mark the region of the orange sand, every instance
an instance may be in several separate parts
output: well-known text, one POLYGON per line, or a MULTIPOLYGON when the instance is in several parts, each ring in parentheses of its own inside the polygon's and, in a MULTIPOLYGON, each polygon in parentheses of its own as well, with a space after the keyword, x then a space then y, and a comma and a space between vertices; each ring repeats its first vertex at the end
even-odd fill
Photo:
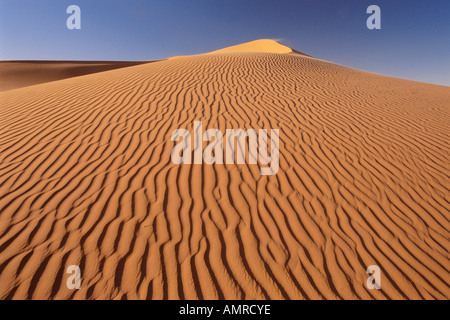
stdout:
POLYGON ((143 62, 87 61, 0 61, 0 91, 4 91, 42 83, 64 79, 93 73, 116 69, 131 66, 142 64, 143 62))
POLYGON ((157 299, 448 299, 450 274, 450 144, 450 88, 398 79, 356 70, 295 53, 270 41, 260 41, 213 53, 172 59, 31 86, 0 93, 0 299, 68 299, 100 298, 157 299), (258 165, 175 165, 169 156, 175 143, 170 140, 172 131, 178 128, 192 129, 194 120, 203 121, 204 130, 279 128, 280 132, 280 169, 275 176, 260 176, 258 165), (367 290, 366 267, 375 264, 382 269, 382 290, 367 290), (81 290, 69 290, 66 286, 68 265, 79 265, 82 271, 81 290))

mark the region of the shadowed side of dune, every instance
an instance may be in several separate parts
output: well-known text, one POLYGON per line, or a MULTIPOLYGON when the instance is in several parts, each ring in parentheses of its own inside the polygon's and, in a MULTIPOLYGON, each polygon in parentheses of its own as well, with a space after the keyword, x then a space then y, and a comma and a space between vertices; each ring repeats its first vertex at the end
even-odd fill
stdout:
POLYGON ((450 179, 449 118, 450 88, 425 84, 371 74, 300 55, 268 52, 248 52, 238 51, 184 57, 38 85, 0 93, 0 298, 61 299, 71 298, 190 299, 408 299, 449 299, 450 179), (180 128, 192 131, 195 120, 202 121, 204 129, 247 129, 276 128, 280 130, 280 169, 276 175, 261 177, 259 164, 176 165, 171 161, 172 131, 180 128), (65 271, 69 265, 79 265, 82 271, 81 290, 67 290, 65 271), (379 265, 382 271, 382 290, 367 290, 368 265, 379 265))
POLYGON ((0 61, 0 91, 5 91, 38 84, 53 81, 94 73, 111 70, 142 64, 147 62, 132 62, 110 61, 0 61))

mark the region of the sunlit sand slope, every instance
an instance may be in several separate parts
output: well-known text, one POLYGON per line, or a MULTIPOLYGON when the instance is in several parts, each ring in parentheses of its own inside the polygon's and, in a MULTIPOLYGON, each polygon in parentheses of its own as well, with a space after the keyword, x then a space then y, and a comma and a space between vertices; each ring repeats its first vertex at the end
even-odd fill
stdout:
POLYGON ((294 51, 292 49, 273 40, 267 39, 261 39, 225 48, 215 51, 210 53, 233 52, 258 52, 281 53, 290 53, 294 51))
POLYGON ((68 298, 191 299, 306 299, 449 299, 450 177, 450 88, 397 79, 364 72, 296 54, 239 51, 184 57, 48 83, 0 93, 0 298, 64 299, 68 298), (175 165, 171 160, 173 130, 183 127, 191 131, 195 120, 203 121, 203 129, 280 129, 280 169, 276 175, 261 177, 258 164, 175 165), (382 290, 368 290, 366 268, 377 264, 382 270, 382 290), (82 272, 81 290, 69 290, 66 285, 69 265, 79 265, 82 272))

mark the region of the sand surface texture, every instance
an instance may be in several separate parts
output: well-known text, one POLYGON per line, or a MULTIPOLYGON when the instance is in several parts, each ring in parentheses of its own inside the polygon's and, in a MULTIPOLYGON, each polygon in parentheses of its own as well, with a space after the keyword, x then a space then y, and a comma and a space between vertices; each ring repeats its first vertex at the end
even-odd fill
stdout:
POLYGON ((171 59, 31 86, 0 93, 0 298, 65 299, 252 299, 449 299, 450 193, 450 88, 398 79, 356 70, 299 54, 268 40, 214 53, 171 59), (183 128, 192 131, 194 120, 202 121, 204 129, 280 129, 280 169, 276 175, 261 176, 259 164, 174 164, 171 159, 173 129, 183 128), (377 264, 382 270, 382 290, 368 290, 366 268, 377 264), (66 285, 69 265, 78 265, 82 272, 81 290, 69 290, 66 285))

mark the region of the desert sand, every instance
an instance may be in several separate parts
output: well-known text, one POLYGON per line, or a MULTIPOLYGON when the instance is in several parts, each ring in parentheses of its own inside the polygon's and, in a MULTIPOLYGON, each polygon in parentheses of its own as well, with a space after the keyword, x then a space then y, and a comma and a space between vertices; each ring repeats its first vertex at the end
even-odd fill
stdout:
POLYGON ((99 72, 137 65, 141 64, 146 62, 127 62, 105 61, 0 61, 0 92, 47 82, 59 80, 99 72))
POLYGON ((357 70, 300 54, 271 40, 262 40, 207 54, 181 57, 0 92, 0 299, 401 299, 448 299, 450 276, 450 88, 394 78, 357 70), (204 129, 275 128, 280 130, 280 169, 276 175, 261 176, 258 164, 175 165, 171 160, 173 130, 180 128, 191 130, 195 120, 202 121, 204 129), (382 270, 381 290, 368 290, 366 267, 377 264, 382 270), (82 273, 81 290, 69 290, 66 285, 69 265, 78 265, 82 273))

